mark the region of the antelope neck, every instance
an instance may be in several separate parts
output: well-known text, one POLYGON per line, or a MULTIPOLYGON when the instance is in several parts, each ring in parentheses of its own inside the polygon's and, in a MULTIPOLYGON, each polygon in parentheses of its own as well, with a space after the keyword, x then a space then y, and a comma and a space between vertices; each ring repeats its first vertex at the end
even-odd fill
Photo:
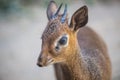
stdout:
MULTIPOLYGON (((85 67, 84 69, 84 66, 80 52, 80 48, 78 48, 75 50, 75 54, 74 52, 73 55, 70 56, 66 62, 66 63, 61 65, 62 70, 64 78, 66 79, 64 80, 84 80, 83 77, 84 76, 86 76, 81 74, 85 74, 84 71, 85 67)), ((79 46, 78 45, 78 47, 79 47, 79 46)))

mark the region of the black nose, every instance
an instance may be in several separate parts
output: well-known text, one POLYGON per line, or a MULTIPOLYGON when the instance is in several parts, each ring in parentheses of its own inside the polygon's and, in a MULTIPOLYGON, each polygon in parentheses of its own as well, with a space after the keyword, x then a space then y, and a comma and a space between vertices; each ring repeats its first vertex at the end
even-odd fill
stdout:
POLYGON ((39 62, 36 64, 40 67, 43 67, 43 64, 39 62))

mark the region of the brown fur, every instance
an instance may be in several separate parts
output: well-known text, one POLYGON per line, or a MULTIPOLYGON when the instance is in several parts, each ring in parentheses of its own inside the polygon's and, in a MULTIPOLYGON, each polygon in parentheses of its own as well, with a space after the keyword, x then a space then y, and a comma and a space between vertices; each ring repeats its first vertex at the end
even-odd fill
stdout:
MULTIPOLYGON (((111 65, 110 60, 108 54, 107 48, 104 42, 99 36, 99 35, 90 28, 85 26, 88 20, 88 11, 86 6, 83 6, 83 7, 79 9, 73 14, 70 25, 68 25, 68 21, 67 16, 64 23, 61 23, 61 15, 59 15, 54 19, 51 20, 50 17, 52 15, 48 14, 49 20, 48 24, 42 36, 42 46, 41 53, 38 59, 38 63, 37 63, 40 67, 49 65, 50 64, 54 64, 55 72, 57 80, 111 80, 111 65), (58 52, 55 49, 56 45, 61 37, 62 36, 65 34, 69 36, 67 43, 68 41, 68 45, 63 47, 64 46, 59 46, 61 47, 58 52)), ((54 5, 54 6, 56 5, 55 2, 53 3, 48 6, 54 5)), ((52 14, 51 10, 48 11, 52 14)), ((52 9, 53 8, 51 6, 50 9, 52 9)))
POLYGON ((82 27, 78 33, 78 43, 80 47, 80 52, 81 52, 80 56, 79 53, 75 55, 74 54, 72 55, 71 53, 70 57, 67 57, 68 59, 68 64, 62 64, 61 62, 61 66, 60 64, 59 65, 60 66, 62 67, 58 69, 56 69, 58 66, 56 68, 57 63, 56 65, 55 63, 55 71, 59 70, 57 74, 59 75, 59 71, 61 74, 61 70, 62 70, 64 78, 65 79, 60 79, 63 80, 111 80, 111 69, 110 65, 111 66, 109 58, 107 53, 107 49, 105 44, 101 38, 91 29, 87 27, 83 27, 83 29, 82 27), (70 61, 69 59, 70 58, 70 61))

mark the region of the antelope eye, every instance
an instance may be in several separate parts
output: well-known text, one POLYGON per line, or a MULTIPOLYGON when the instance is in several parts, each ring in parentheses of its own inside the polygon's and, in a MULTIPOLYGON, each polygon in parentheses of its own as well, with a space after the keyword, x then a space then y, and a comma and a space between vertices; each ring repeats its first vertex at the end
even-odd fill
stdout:
POLYGON ((67 42, 67 38, 68 37, 64 36, 59 40, 59 44, 61 45, 65 45, 67 42))

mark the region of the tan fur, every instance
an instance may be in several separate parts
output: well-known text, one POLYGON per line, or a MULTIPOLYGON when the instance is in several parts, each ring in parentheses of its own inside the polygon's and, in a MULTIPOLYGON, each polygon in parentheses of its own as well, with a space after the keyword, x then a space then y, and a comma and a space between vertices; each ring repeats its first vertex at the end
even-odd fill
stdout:
POLYGON ((102 39, 103 38, 100 38, 98 34, 91 29, 91 28, 84 26, 87 22, 88 21, 87 8, 88 7, 84 6, 76 11, 72 18, 71 23, 71 25, 68 25, 68 21, 67 17, 64 23, 61 23, 60 18, 61 20, 61 15, 60 15, 53 20, 50 20, 42 36, 42 50, 40 55, 38 59, 38 63, 37 64, 42 67, 42 66, 46 66, 50 64, 54 64, 55 72, 57 80, 111 80, 111 65, 106 45, 102 39), (56 45, 54 45, 58 43, 60 37, 64 35, 65 34, 69 36, 68 43, 69 44, 65 47, 61 46, 60 50, 58 51, 55 50, 56 45))
MULTIPOLYGON (((63 70, 63 74, 64 78, 63 80, 111 80, 111 66, 109 57, 107 53, 107 49, 105 44, 101 38, 91 29, 87 27, 83 27, 83 29, 82 27, 78 33, 78 43, 80 47, 80 52, 81 52, 80 56, 79 54, 72 54, 68 57, 66 57, 68 61, 66 64, 59 64, 60 67, 61 65, 61 68, 57 69, 58 67, 58 64, 55 64, 55 69, 56 71, 59 70, 57 74, 57 75, 62 76, 58 73, 62 71, 60 70, 63 70)), ((72 50, 74 49, 70 49, 69 52, 72 50)), ((79 48, 78 46, 77 48, 79 48)))

